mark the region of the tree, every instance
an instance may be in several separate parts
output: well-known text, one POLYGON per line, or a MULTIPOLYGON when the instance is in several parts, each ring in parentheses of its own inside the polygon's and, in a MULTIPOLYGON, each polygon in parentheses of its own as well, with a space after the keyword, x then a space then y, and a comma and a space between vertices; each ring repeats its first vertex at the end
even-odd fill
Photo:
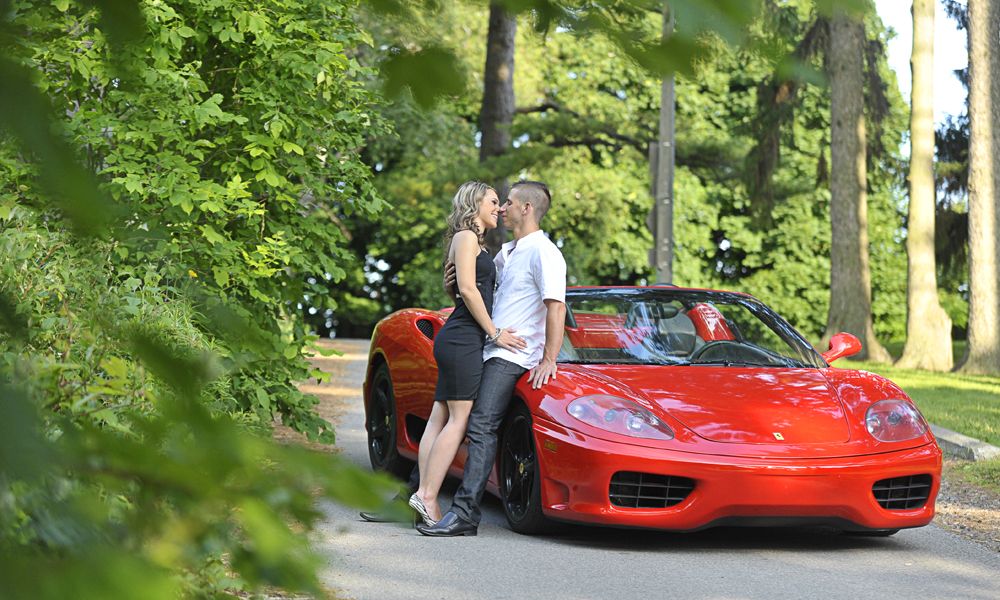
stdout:
POLYGON ((863 348, 856 358, 887 362, 891 357, 875 336, 872 320, 867 207, 867 163, 863 84, 864 44, 864 25, 853 16, 837 10, 830 23, 830 46, 828 56, 831 96, 831 233, 830 304, 823 345, 838 331, 847 331, 862 340, 863 348))
POLYGON ((366 71, 348 54, 366 36, 348 16, 354 2, 337 0, 40 1, 5 1, 0 31, 0 361, 0 591, 14 598, 172 598, 254 594, 274 585, 321 595, 316 559, 304 534, 322 517, 314 507, 318 495, 352 503, 394 490, 335 455, 271 441, 271 425, 277 417, 317 441, 332 442, 332 427, 315 412, 316 398, 299 392, 296 383, 319 374, 305 360, 311 336, 293 306, 307 294, 322 298, 343 277, 346 253, 340 224, 345 215, 377 211, 382 204, 356 151, 367 135, 386 131, 372 108, 376 97, 354 79, 366 71))
POLYGON ((969 166, 969 299, 968 350, 958 370, 964 373, 995 373, 1000 371, 1000 262, 1000 189, 995 179, 1000 169, 1000 54, 995 48, 1000 31, 1000 2, 993 0, 970 0, 968 4, 970 83, 969 106, 970 129, 969 166))
MULTIPOLYGON (((484 78, 484 86, 479 121, 481 136, 479 157, 482 163, 492 158, 502 155, 511 148, 511 129, 516 108, 514 89, 514 56, 518 17, 508 12, 499 2, 493 1, 490 6, 484 78)), ((491 254, 496 254, 506 239, 506 230, 502 222, 487 237, 487 244, 491 254)), ((500 177, 493 184, 501 196, 506 192, 506 181, 500 177)))
MULTIPOLYGON (((465 92, 420 110, 406 97, 378 109, 397 134, 371 138, 365 152, 381 194, 397 207, 373 220, 363 217, 348 220, 361 286, 336 291, 379 305, 379 314, 351 327, 370 328, 379 315, 406 306, 445 306, 440 277, 442 225, 454 187, 464 179, 525 176, 550 182, 555 197, 545 225, 566 256, 571 284, 636 284, 653 280, 647 253, 652 238, 644 223, 649 208, 647 143, 656 139, 661 83, 603 32, 581 34, 562 28, 541 35, 526 14, 519 23, 516 46, 518 108, 512 126, 512 148, 504 155, 480 164, 476 138, 488 20, 486 7, 442 2, 435 13, 404 19, 372 19, 373 50, 366 60, 377 65, 379 48, 423 48, 435 42, 462 57, 461 69, 471 74, 465 92)), ((677 147, 675 237, 676 241, 675 282, 684 285, 745 290, 765 300, 810 338, 819 340, 826 322, 829 297, 829 90, 820 74, 822 63, 815 52, 796 49, 827 45, 810 2, 780 3, 774 15, 752 23, 752 49, 734 48, 708 37, 696 70, 677 74, 677 147), (797 90, 785 125, 772 140, 781 149, 771 173, 770 225, 757 224, 757 198, 749 185, 750 155, 762 132, 779 129, 769 124, 755 125, 760 112, 758 83, 774 77, 777 94, 791 78, 797 90), (798 52, 806 62, 804 69, 790 67, 787 57, 798 52)), ((887 34, 874 15, 869 16, 868 65, 887 84, 884 125, 874 133, 883 152, 870 152, 869 183, 874 311, 878 336, 902 338, 905 327, 905 254, 894 237, 902 226, 899 149, 908 113, 880 48, 887 34)), ((661 39, 662 14, 651 12, 640 19, 650 39, 661 39)), ((345 324, 348 311, 338 311, 334 317, 345 324)), ((876 122, 875 101, 865 105, 876 122)), ((881 90, 869 84, 871 97, 881 90)))
POLYGON ((896 364, 900 367, 947 371, 952 368, 953 362, 951 347, 951 320, 938 301, 935 252, 935 185, 933 169, 934 149, 933 104, 933 72, 934 0, 913 0, 913 42, 911 60, 912 78, 910 136, 911 147, 909 216, 907 227, 908 270, 907 319, 907 336, 903 354, 896 364))

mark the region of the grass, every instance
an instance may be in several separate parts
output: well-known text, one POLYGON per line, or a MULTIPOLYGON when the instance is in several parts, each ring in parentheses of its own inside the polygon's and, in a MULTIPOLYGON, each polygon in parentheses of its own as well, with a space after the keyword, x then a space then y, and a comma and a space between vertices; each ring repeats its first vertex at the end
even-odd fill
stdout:
POLYGON ((949 472, 963 482, 969 483, 989 490, 996 494, 1000 494, 1000 459, 987 460, 989 461, 969 462, 963 461, 956 464, 949 472))
MULTIPOLYGON (((899 369, 888 365, 842 359, 836 363, 837 367, 870 371, 886 377, 901 387, 914 401, 930 422, 1000 447, 1000 376, 977 376, 904 369, 899 369)), ((956 342, 952 348, 957 360, 965 353, 964 342, 956 342)), ((902 343, 886 345, 888 350, 895 355, 902 350, 902 343)), ((1000 479, 1000 465, 996 470, 996 474, 1000 479)))

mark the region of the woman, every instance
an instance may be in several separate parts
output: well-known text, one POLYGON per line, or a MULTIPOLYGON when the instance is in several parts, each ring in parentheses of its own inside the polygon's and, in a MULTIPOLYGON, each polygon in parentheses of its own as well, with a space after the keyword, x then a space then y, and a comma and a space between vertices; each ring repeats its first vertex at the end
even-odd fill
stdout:
POLYGON ((418 458, 420 484, 416 493, 411 496, 409 503, 429 526, 442 517, 437 498, 442 483, 464 437, 470 412, 478 393, 483 366, 482 353, 486 340, 510 349, 524 348, 524 340, 513 335, 514 331, 495 328, 491 319, 496 270, 491 257, 484 247, 484 234, 497 226, 500 204, 496 191, 482 182, 465 182, 453 198, 453 210, 448 219, 448 230, 445 238, 446 260, 456 264, 457 288, 456 307, 434 340, 434 355, 438 368, 438 378, 433 409, 419 445, 418 458))

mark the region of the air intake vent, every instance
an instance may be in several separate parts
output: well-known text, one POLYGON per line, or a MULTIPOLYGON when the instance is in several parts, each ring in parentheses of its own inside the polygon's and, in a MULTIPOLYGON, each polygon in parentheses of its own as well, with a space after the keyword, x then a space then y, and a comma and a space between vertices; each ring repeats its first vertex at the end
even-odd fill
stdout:
POLYGON ((434 330, 433 325, 431 321, 427 319, 420 319, 416 321, 416 326, 424 336, 433 341, 434 335, 434 330))
POLYGON ((873 485, 872 491, 875 498, 882 507, 888 510, 906 510, 920 507, 925 504, 930 494, 932 479, 930 475, 923 474, 880 480, 873 485))
POLYGON ((694 488, 695 484, 694 480, 688 478, 635 472, 617 472, 611 479, 609 497, 611 504, 621 507, 634 508, 664 508, 673 506, 685 500, 694 488))

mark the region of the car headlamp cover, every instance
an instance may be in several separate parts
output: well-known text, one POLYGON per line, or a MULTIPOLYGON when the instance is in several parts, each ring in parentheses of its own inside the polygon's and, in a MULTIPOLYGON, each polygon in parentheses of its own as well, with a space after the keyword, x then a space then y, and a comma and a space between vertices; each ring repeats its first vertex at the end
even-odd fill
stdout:
POLYGON ((923 436, 927 431, 927 425, 921 414, 911 403, 901 399, 888 399, 874 403, 867 409, 865 422, 868 432, 879 441, 888 442, 905 441, 923 436))
POLYGON ((580 397, 570 403, 567 407, 567 412, 576 419, 596 428, 631 437, 664 440, 674 439, 674 433, 670 427, 648 410, 633 401, 614 396, 597 394, 580 397))

